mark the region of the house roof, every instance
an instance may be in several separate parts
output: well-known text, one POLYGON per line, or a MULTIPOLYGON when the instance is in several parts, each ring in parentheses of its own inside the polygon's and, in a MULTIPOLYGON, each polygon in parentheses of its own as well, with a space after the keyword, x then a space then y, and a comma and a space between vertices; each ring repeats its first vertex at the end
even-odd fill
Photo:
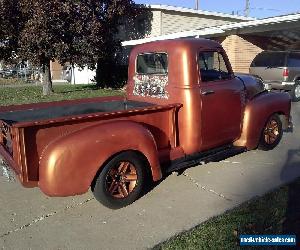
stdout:
POLYGON ((300 20, 300 13, 293 13, 293 14, 278 16, 261 19, 253 20, 252 21, 235 23, 227 24, 219 26, 218 27, 218 28, 224 31, 228 31, 229 30, 245 28, 250 27, 256 27, 262 25, 275 24, 284 23, 288 23, 298 21, 300 20))
POLYGON ((225 18, 229 18, 244 21, 255 20, 255 18, 248 17, 237 15, 228 14, 224 13, 210 11, 198 10, 188 8, 171 6, 167 5, 149 5, 151 9, 154 9, 172 11, 186 13, 196 14, 208 16, 213 16, 225 18))
MULTIPOLYGON (((171 39, 186 37, 203 37, 220 35, 224 34, 229 31, 243 29, 257 27, 266 25, 281 24, 285 23, 289 24, 295 22, 300 21, 300 13, 296 13, 292 14, 261 19, 253 20, 245 22, 235 22, 228 24, 217 26, 200 29, 180 32, 166 35, 148 38, 136 40, 126 41, 121 44, 124 46, 130 46, 144 43, 152 41, 171 39)), ((300 22, 299 25, 300 27, 300 22)))

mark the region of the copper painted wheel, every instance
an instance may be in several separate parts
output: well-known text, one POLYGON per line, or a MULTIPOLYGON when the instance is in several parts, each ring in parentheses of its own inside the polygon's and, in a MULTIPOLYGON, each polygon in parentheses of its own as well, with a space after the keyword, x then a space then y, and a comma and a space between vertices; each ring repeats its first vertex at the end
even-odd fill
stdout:
POLYGON ((106 189, 113 197, 118 198, 126 198, 133 191, 136 186, 137 182, 137 171, 135 166, 131 163, 127 161, 123 161, 125 162, 121 162, 111 169, 108 174, 106 180, 106 189))
POLYGON ((283 131, 282 130, 282 123, 278 115, 276 114, 275 114, 271 116, 265 125, 265 127, 263 129, 259 145, 259 148, 263 150, 270 150, 277 146, 280 141, 281 140, 283 131))
POLYGON ((274 143, 278 137, 279 135, 279 126, 276 120, 274 119, 270 119, 266 126, 264 130, 264 134, 265 142, 270 145, 274 143))
POLYGON ((96 199, 104 205, 110 208, 114 209, 118 209, 126 206, 132 203, 140 197, 143 193, 145 189, 146 181, 148 174, 147 169, 149 166, 147 162, 143 156, 133 151, 127 151, 119 154, 115 156, 101 168, 92 185, 92 191, 96 199))

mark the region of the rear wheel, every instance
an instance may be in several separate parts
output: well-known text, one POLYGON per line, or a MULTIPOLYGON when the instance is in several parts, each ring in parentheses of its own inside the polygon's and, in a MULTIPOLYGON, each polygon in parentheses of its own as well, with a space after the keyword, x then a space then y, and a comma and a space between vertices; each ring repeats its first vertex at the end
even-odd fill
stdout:
POLYGON ((282 137, 283 132, 282 127, 282 123, 278 115, 276 114, 275 114, 271 116, 265 125, 264 129, 263 129, 259 145, 259 149, 266 150, 270 150, 276 147, 280 141, 282 137))
POLYGON ((295 80, 295 85, 294 85, 292 90, 290 92, 291 97, 293 102, 297 102, 300 101, 300 82, 298 79, 296 82, 295 80))
POLYGON ((96 178, 94 183, 92 187, 92 191, 96 199, 101 203, 107 207, 114 209, 118 209, 128 205, 132 203, 142 195, 144 189, 146 176, 144 160, 137 153, 133 152, 124 152, 117 155, 112 159, 105 165, 100 173, 96 178))

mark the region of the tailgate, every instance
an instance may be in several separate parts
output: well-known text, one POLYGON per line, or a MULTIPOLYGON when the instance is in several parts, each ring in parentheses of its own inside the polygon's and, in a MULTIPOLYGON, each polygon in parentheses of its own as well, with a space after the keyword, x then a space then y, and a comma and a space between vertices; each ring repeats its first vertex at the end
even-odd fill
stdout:
POLYGON ((11 126, 9 125, 5 122, 1 120, 0 121, 0 156, 7 165, 14 170, 14 171, 19 177, 21 174, 21 168, 15 161, 13 156, 14 156, 13 152, 14 144, 16 145, 17 144, 13 142, 13 135, 11 126))

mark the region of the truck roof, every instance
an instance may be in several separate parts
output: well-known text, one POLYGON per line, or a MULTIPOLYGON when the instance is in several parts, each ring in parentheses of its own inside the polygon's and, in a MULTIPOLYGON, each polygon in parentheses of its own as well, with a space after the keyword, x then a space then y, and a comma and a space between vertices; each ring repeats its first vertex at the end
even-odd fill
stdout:
POLYGON ((218 42, 206 39, 200 38, 180 38, 178 39, 167 40, 155 41, 139 45, 138 45, 131 50, 137 53, 149 51, 160 51, 164 50, 166 51, 170 51, 173 49, 177 50, 180 48, 186 50, 184 49, 196 48, 207 49, 222 48, 222 47, 218 42))

